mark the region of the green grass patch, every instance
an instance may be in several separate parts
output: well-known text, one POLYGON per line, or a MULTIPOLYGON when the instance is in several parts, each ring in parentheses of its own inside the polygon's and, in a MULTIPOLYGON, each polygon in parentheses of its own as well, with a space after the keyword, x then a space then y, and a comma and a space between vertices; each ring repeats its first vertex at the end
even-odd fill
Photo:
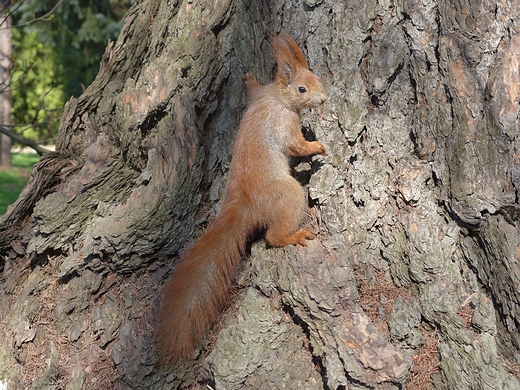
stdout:
POLYGON ((33 165, 39 160, 39 155, 30 153, 16 153, 12 155, 12 168, 8 170, 0 170, 0 216, 6 212, 7 206, 15 202, 22 190, 29 180, 33 165))
POLYGON ((39 161, 40 157, 38 154, 34 153, 13 153, 12 155, 12 159, 11 159, 13 167, 26 168, 30 168, 32 171, 32 167, 39 161))

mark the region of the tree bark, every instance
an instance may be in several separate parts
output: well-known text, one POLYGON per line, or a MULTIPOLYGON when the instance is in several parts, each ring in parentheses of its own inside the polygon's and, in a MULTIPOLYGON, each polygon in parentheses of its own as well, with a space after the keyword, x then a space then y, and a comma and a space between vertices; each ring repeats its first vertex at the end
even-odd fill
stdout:
POLYGON ((65 108, 56 152, 42 156, 27 187, 0 222, 0 249, 3 261, 0 324, 1 380, 17 388, 175 388, 193 386, 233 389, 478 389, 519 387, 520 270, 518 120, 520 81, 519 2, 514 0, 493 4, 437 0, 420 2, 264 1, 173 1, 145 0, 136 2, 126 16, 121 36, 107 47, 98 77, 79 99, 72 99, 65 108), (310 210, 308 222, 319 235, 307 248, 267 249, 262 239, 253 244, 229 306, 193 361, 177 367, 158 367, 153 337, 160 289, 179 254, 215 216, 225 183, 232 145, 245 104, 244 74, 252 70, 263 84, 270 81, 274 63, 266 36, 282 27, 300 44, 314 72, 321 77, 329 97, 323 117, 307 112, 302 128, 326 145, 328 154, 302 163, 299 175, 308 180, 310 210))

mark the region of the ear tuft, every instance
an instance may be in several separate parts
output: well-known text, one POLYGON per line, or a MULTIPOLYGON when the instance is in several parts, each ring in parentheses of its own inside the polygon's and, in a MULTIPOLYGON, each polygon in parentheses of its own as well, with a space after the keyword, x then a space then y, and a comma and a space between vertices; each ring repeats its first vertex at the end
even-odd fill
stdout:
POLYGON ((279 35, 280 38, 284 41, 286 45, 289 49, 292 55, 293 64, 304 68, 308 68, 306 59, 297 43, 293 40, 291 36, 282 29, 279 35))
POLYGON ((298 68, 308 68, 306 60, 297 43, 283 30, 282 30, 278 36, 270 34, 268 38, 273 48, 273 54, 278 66, 276 78, 285 84, 288 85, 291 79, 297 71, 298 68))

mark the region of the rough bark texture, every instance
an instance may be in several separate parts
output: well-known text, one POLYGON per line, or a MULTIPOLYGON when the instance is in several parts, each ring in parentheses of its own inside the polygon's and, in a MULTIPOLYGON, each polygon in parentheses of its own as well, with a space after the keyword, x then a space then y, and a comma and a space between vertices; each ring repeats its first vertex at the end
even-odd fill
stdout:
POLYGON ((4 264, 1 297, 0 378, 14 388, 159 389, 208 384, 217 389, 425 389, 519 389, 520 276, 518 99, 520 92, 520 2, 408 1, 196 1, 137 1, 127 15, 118 42, 109 44, 96 80, 80 98, 71 100, 65 109, 57 152, 43 157, 21 197, 0 222, 0 248, 4 264), (215 215, 225 182, 232 144, 245 101, 244 72, 253 71, 264 84, 270 80, 274 62, 265 36, 283 26, 301 45, 315 73, 321 76, 330 98, 323 118, 308 112, 302 124, 328 148, 328 155, 305 164, 313 171, 309 181, 310 223, 320 235, 306 248, 266 249, 262 240, 254 244, 240 278, 234 300, 195 361, 172 369, 157 368, 152 336, 158 299, 165 279, 179 253, 215 215))

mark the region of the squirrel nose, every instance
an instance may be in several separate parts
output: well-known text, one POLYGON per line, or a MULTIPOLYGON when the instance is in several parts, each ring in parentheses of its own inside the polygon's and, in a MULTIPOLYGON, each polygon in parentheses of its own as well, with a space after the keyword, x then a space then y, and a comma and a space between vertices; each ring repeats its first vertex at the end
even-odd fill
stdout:
POLYGON ((326 94, 322 94, 320 97, 320 103, 323 104, 325 103, 327 99, 327 95, 326 94))

